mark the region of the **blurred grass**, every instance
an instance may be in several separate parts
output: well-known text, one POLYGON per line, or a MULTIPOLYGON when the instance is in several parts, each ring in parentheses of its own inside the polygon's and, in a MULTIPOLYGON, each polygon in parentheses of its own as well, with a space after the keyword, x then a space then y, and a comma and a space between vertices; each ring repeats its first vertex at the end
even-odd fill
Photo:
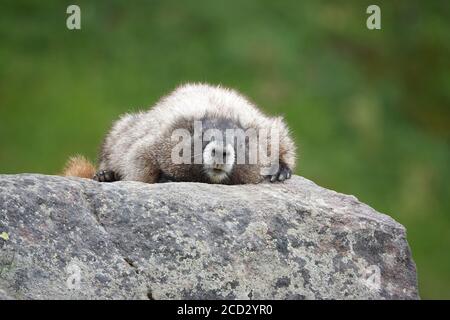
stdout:
POLYGON ((101 139, 113 120, 121 113, 148 107, 180 83, 196 81, 215 83, 236 88, 250 97, 268 113, 285 115, 299 146, 300 158, 297 173, 313 180, 323 186, 356 196, 380 211, 389 214, 407 227, 409 241, 418 270, 421 297, 426 298, 450 298, 450 168, 450 67, 450 13, 448 1, 378 1, 382 11, 382 31, 369 31, 365 26, 365 10, 371 1, 165 1, 76 1, 82 12, 82 31, 70 31, 65 28, 66 7, 74 1, 7 1, 0 2, 0 173, 39 172, 53 174, 59 171, 70 154, 81 153, 94 159, 101 139))

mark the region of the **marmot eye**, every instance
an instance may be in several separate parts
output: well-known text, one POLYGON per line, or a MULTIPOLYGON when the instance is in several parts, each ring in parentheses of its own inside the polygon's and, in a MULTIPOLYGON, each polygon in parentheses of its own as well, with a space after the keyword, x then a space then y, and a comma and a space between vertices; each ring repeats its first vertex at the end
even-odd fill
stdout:
POLYGON ((227 155, 227 152, 225 150, 223 153, 223 154, 224 159, 227 155))
POLYGON ((215 149, 212 149, 212 155, 214 158, 216 151, 215 153, 215 149))

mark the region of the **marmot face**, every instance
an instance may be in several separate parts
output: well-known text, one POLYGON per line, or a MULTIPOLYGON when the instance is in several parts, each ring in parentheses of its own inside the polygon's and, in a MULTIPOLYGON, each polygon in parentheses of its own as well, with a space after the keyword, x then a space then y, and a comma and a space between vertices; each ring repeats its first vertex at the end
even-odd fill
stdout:
POLYGON ((235 146, 228 141, 226 136, 227 130, 233 130, 241 127, 239 125, 230 119, 219 117, 214 117, 209 115, 201 119, 202 141, 203 150, 202 155, 203 172, 208 180, 212 183, 223 183, 230 179, 235 165, 236 155, 235 146))
POLYGON ((239 142, 234 133, 235 129, 245 131, 236 120, 208 115, 200 119, 182 119, 171 125, 171 131, 166 133, 165 139, 167 143, 159 157, 159 162, 163 177, 162 181, 187 181, 228 184, 239 184, 246 183, 252 176, 260 180, 259 167, 257 163, 252 164, 239 162, 238 152, 244 152, 243 159, 248 159, 249 141, 245 140, 239 142), (174 137, 173 132, 185 132, 183 139, 189 138, 182 151, 178 149, 183 143, 177 133, 174 137), (188 154, 183 162, 174 160, 174 149, 177 156, 188 154))
POLYGON ((235 151, 232 145, 228 144, 224 146, 224 144, 217 141, 210 141, 206 146, 203 151, 203 171, 205 175, 209 178, 212 183, 220 183, 228 179, 231 175, 234 167, 235 157, 235 151))

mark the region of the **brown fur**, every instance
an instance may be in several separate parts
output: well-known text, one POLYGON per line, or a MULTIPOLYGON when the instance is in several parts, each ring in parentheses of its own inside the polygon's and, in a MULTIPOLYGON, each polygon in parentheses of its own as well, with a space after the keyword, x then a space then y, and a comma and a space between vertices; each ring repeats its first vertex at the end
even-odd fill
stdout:
POLYGON ((96 170, 94 165, 84 157, 80 155, 77 155, 70 158, 67 162, 62 175, 68 177, 78 177, 91 179, 94 175, 96 170))

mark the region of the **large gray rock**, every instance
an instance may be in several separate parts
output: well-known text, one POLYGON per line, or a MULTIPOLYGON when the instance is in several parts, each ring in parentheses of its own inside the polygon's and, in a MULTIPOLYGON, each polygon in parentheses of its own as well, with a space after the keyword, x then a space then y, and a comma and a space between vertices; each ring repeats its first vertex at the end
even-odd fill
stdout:
POLYGON ((406 239, 404 227, 385 215, 377 212, 355 198, 322 188, 306 179, 296 176, 285 183, 236 186, 213 185, 194 183, 169 183, 152 185, 134 182, 98 183, 90 180, 26 174, 22 175, 0 175, 0 298, 31 299, 236 299, 418 299, 416 271, 406 239))

